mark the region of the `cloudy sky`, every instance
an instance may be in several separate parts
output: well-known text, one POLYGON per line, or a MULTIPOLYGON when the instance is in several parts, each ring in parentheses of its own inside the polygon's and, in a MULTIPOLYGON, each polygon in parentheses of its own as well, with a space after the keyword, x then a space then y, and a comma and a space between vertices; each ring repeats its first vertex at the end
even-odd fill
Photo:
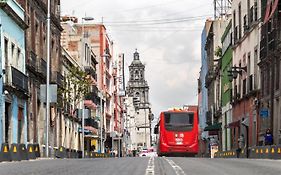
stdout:
POLYGON ((180 106, 184 104, 197 104, 197 80, 200 69, 200 39, 201 33, 205 20, 213 16, 213 0, 116 0, 61 0, 61 5, 62 15, 74 15, 78 17, 90 16, 95 18, 94 24, 103 21, 108 30, 109 36, 113 40, 119 51, 125 53, 126 67, 130 64, 133 58, 133 54, 136 48, 140 54, 140 59, 146 66, 146 78, 150 87, 150 100, 153 112, 157 118, 160 111, 165 110, 171 107, 180 106))

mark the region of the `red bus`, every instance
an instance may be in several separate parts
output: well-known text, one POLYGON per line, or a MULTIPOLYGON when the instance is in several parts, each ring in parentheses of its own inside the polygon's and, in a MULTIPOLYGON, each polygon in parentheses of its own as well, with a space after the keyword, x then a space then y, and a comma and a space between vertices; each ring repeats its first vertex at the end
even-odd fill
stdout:
POLYGON ((157 152, 159 156, 167 156, 171 155, 178 156, 176 155, 183 156, 195 156, 198 152, 199 148, 198 139, 198 110, 197 106, 186 106, 182 109, 175 109, 161 112, 160 115, 158 124, 154 127, 154 133, 157 134, 157 148, 158 146, 157 152))

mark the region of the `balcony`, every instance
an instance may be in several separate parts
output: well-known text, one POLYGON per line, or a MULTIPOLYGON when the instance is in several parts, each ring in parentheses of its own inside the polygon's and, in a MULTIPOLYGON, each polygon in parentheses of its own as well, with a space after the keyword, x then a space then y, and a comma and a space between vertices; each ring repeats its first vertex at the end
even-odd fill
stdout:
POLYGON ((266 41, 266 37, 263 37, 260 42, 260 58, 261 60, 266 58, 267 54, 267 48, 266 41))
POLYGON ((208 71, 208 72, 205 77, 205 86, 208 87, 209 87, 209 86, 214 79, 215 78, 214 73, 213 71, 208 71))
POLYGON ((95 81, 97 81, 97 74, 95 70, 92 66, 84 66, 85 72, 93 78, 94 78, 95 81))
POLYGON ((5 69, 7 70, 6 75, 6 80, 5 85, 13 88, 23 92, 26 93, 28 92, 28 77, 23 73, 17 69, 11 66, 9 66, 5 69))
POLYGON ((99 104, 99 100, 100 100, 98 96, 98 93, 96 92, 91 92, 85 95, 85 100, 91 100, 93 103, 98 104, 99 104))
POLYGON ((47 64, 45 60, 41 58, 38 62, 37 67, 37 72, 39 73, 44 77, 46 77, 47 73, 47 64))
POLYGON ((62 74, 60 72, 54 71, 51 73, 51 83, 54 83, 61 87, 62 85, 63 87, 63 82, 64 78, 62 74))
POLYGON ((30 69, 35 71, 36 70, 36 66, 37 56, 33 51, 30 51, 30 54, 28 59, 27 60, 27 67, 30 69))
POLYGON ((276 36, 277 38, 276 33, 276 29, 273 29, 268 35, 268 47, 269 51, 275 51, 276 49, 276 36))
POLYGON ((89 118, 85 119, 85 126, 90 126, 94 128, 98 129, 98 125, 99 126, 97 121, 94 121, 96 120, 92 118, 89 118))

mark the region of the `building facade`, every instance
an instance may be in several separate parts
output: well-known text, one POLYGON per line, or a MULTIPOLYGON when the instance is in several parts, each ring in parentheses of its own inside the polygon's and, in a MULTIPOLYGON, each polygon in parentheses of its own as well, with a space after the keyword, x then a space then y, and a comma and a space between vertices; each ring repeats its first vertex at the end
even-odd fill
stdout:
POLYGON ((232 106, 233 110, 232 123, 228 125, 231 129, 232 134, 232 148, 238 148, 238 138, 243 135, 248 146, 257 145, 258 116, 258 110, 254 100, 257 100, 259 89, 259 70, 257 65, 259 61, 259 56, 260 24, 259 20, 260 16, 260 3, 256 0, 250 0, 244 1, 236 0, 232 2, 232 13, 233 49, 232 69, 233 85, 233 97, 232 106))
POLYGON ((222 136, 221 125, 222 120, 221 118, 222 114, 221 103, 221 75, 220 77, 221 71, 221 50, 222 46, 221 42, 221 38, 226 26, 227 26, 227 21, 224 19, 216 19, 212 21, 211 20, 211 24, 207 34, 207 39, 205 47, 207 53, 208 71, 205 77, 205 86, 208 90, 208 110, 206 114, 206 120, 207 126, 204 130, 209 132, 209 139, 217 143, 220 150, 222 146, 221 144, 222 136))
POLYGON ((231 148, 231 136, 230 129, 228 126, 232 121, 232 84, 230 80, 229 79, 229 70, 231 70, 232 64, 232 43, 231 38, 232 40, 231 34, 232 30, 231 25, 232 24, 231 19, 226 28, 222 37, 222 58, 221 63, 222 61, 221 70, 221 94, 222 92, 221 98, 222 114, 221 118, 222 124, 222 141, 221 139, 222 145, 222 149, 223 151, 230 150, 231 148))
MULTIPOLYGON (((45 47, 47 43, 47 1, 35 0, 28 1, 22 0, 17 0, 24 10, 25 12, 25 21, 29 27, 28 28, 25 33, 26 51, 26 68, 28 76, 28 89, 31 91, 27 107, 28 111, 28 137, 27 139, 29 143, 38 143, 42 146, 44 146, 46 142, 45 136, 46 130, 45 131, 46 119, 46 106, 44 102, 44 92, 40 93, 40 86, 46 84, 47 66, 46 60, 47 58, 47 47, 45 47)), ((60 25, 60 0, 51 1, 51 33, 50 44, 51 42, 50 51, 50 70, 51 74, 50 79, 50 84, 57 84, 57 86, 61 88, 63 79, 61 72, 61 56, 60 37, 62 29, 60 25)), ((60 131, 57 124, 59 123, 59 116, 61 116, 62 110, 57 103, 52 103, 50 110, 49 137, 49 146, 54 147, 60 146, 59 141, 60 131)))
POLYGON ((265 130, 269 128, 273 133, 274 139, 274 144, 281 144, 281 114, 280 91, 281 86, 280 81, 281 74, 280 67, 280 52, 281 44, 280 46, 281 34, 280 35, 281 27, 280 29, 281 21, 281 2, 277 0, 271 1, 261 0, 261 20, 263 23, 261 27, 260 54, 260 59, 259 66, 261 70, 261 82, 260 105, 260 121, 259 138, 259 143, 263 145, 263 139, 262 137, 265 132, 265 130))
POLYGON ((208 90, 206 87, 205 79, 208 69, 207 53, 206 52, 205 47, 207 39, 207 34, 210 27, 211 21, 206 21, 201 36, 201 65, 199 81, 199 88, 198 90, 200 95, 200 99, 198 102, 199 121, 200 135, 201 133, 200 142, 200 152, 203 156, 207 151, 208 149, 208 145, 207 141, 208 137, 208 132, 204 131, 205 127, 207 126, 206 121, 206 116, 208 109, 208 90))
POLYGON ((0 33, 1 37, 1 65, 2 69, 0 70, 1 76, 0 90, 5 93, 1 95, 0 102, 1 110, 0 117, 1 123, 0 127, 1 131, 0 137, 0 143, 18 144, 21 143, 27 144, 28 139, 27 104, 29 93, 27 85, 28 85, 28 81, 25 64, 25 29, 28 27, 24 20, 24 9, 14 0, 0 1, 1 29, 0 33))
MULTIPOLYGON (((89 88, 89 92, 86 94, 73 93, 72 96, 80 97, 75 102, 75 100, 69 105, 67 101, 64 106, 68 106, 72 112, 70 116, 75 118, 79 118, 80 122, 82 117, 82 112, 78 112, 85 108, 89 111, 86 115, 84 111, 85 123, 85 129, 84 149, 90 151, 98 151, 98 144, 100 136, 98 131, 99 127, 98 120, 102 114, 100 104, 102 104, 99 96, 99 92, 97 83, 98 79, 97 64, 98 64, 97 57, 92 48, 91 43, 89 37, 85 33, 85 25, 78 25, 78 19, 75 17, 63 17, 61 24, 64 29, 61 40, 62 46, 65 50, 65 52, 69 54, 75 62, 76 64, 72 66, 77 67, 80 71, 84 71, 88 76, 91 83, 89 88)), ((76 129, 79 133, 80 137, 82 137, 81 123, 80 123, 80 127, 76 129)))

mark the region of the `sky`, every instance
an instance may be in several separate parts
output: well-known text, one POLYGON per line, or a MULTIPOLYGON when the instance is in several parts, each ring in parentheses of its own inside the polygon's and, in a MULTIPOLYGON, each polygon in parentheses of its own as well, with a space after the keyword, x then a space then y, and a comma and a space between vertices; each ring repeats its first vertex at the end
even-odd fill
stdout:
POLYGON ((197 78, 198 80, 201 64, 201 34, 205 21, 213 16, 213 0, 114 0, 61 0, 61 15, 73 15, 77 17, 91 16, 96 19, 91 23, 99 23, 103 22, 106 27, 110 37, 117 49, 115 52, 125 53, 126 79, 128 78, 128 67, 133 59, 133 54, 136 48, 140 55, 140 60, 145 64, 146 68, 145 77, 150 87, 149 98, 154 115, 156 119, 160 112, 172 107, 180 107, 186 104, 197 104, 197 78))

